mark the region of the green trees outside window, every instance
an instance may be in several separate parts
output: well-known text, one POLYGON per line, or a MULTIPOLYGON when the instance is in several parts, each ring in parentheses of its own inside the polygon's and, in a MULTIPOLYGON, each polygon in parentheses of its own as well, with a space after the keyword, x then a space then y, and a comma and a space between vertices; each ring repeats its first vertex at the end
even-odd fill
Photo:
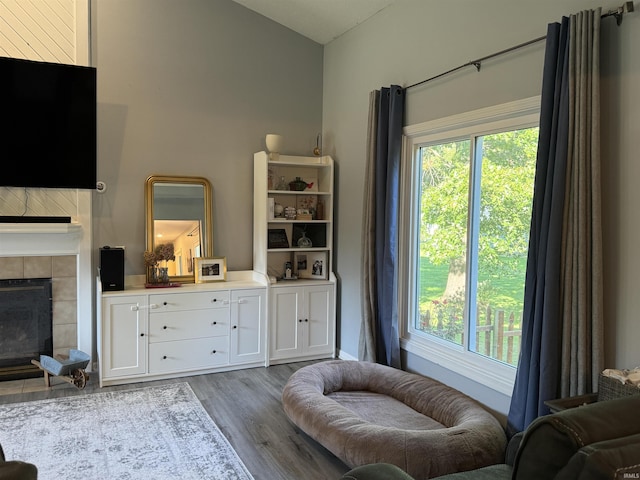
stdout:
POLYGON ((537 127, 481 135, 420 147, 419 254, 417 288, 418 314, 413 328, 457 344, 466 346, 469 350, 512 365, 516 365, 519 351, 526 262, 530 224, 538 133, 537 127))

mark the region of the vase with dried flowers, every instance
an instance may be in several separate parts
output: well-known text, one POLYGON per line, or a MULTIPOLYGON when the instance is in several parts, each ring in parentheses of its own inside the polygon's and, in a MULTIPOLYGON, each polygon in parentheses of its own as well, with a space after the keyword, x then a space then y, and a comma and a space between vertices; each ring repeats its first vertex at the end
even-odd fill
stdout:
POLYGON ((144 251, 144 259, 148 272, 147 279, 148 283, 156 284, 159 283, 169 283, 168 269, 167 262, 175 260, 174 248, 173 244, 168 243, 166 244, 160 244, 155 247, 153 251, 144 251), (159 266, 160 262, 164 262, 163 266, 159 266))

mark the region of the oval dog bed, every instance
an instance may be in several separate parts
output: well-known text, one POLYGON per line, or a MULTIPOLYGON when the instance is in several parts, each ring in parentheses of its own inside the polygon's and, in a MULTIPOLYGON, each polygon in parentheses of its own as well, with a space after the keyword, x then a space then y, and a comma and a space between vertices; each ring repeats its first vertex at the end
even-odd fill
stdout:
POLYGON ((458 391, 430 378, 374 363, 353 361, 331 360, 303 367, 292 375, 285 386, 282 395, 283 407, 289 419, 306 433, 351 467, 380 462, 395 464, 417 479, 426 479, 454 472, 470 470, 491 464, 502 463, 506 445, 506 434, 497 419, 474 400, 458 391))

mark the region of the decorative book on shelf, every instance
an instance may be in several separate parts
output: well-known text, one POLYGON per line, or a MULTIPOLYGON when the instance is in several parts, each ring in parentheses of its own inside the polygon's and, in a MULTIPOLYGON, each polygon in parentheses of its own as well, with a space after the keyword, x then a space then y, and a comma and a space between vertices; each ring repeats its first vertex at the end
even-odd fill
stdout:
POLYGON ((285 229, 268 229, 268 249, 277 248, 289 248, 289 244, 285 229))

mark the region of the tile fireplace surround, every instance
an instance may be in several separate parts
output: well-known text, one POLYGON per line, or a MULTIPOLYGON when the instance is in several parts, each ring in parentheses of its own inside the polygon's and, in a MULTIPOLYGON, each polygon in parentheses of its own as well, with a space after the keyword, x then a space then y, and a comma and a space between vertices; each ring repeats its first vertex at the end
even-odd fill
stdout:
POLYGON ((55 256, 0 257, 0 279, 52 278, 53 341, 54 355, 61 354, 66 355, 69 348, 77 348, 77 274, 76 255, 59 255, 55 256))
MULTIPOLYGON (((72 223, 0 223, 0 279, 39 278, 52 278, 53 314, 53 344, 54 354, 68 354, 68 348, 77 348, 93 357, 95 280, 92 267, 91 192, 85 191, 53 197, 49 192, 42 193, 43 201, 35 201, 41 192, 32 188, 30 205, 49 206, 49 210, 29 210, 26 215, 72 215, 72 223), (68 210, 52 211, 50 206, 57 203, 51 199, 70 199, 68 210)), ((0 202, 0 215, 16 215, 10 210, 11 202, 7 191, 21 193, 21 189, 0 188, 0 200, 8 199, 0 202)), ((94 364, 90 363, 86 371, 91 371, 94 364)))

